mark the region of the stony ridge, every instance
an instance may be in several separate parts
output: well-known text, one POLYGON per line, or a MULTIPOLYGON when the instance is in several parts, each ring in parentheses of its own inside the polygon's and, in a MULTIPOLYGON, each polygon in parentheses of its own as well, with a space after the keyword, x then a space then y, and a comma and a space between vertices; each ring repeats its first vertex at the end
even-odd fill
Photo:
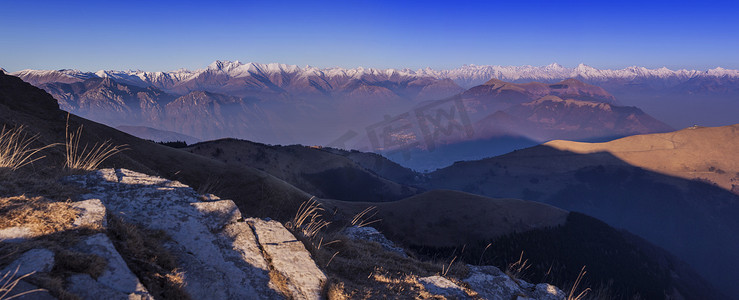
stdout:
MULTIPOLYGON (((155 299, 129 267, 106 232, 109 220, 113 216, 148 229, 162 231, 169 237, 163 239, 163 246, 175 256, 183 274, 184 290, 194 299, 324 299, 327 276, 318 267, 301 241, 277 221, 244 217, 233 201, 221 199, 213 195, 200 195, 191 188, 181 183, 124 169, 103 169, 86 174, 67 177, 62 181, 88 190, 80 198, 85 199, 71 204, 80 214, 72 221, 75 227, 97 228, 103 231, 84 236, 70 250, 102 257, 106 263, 99 277, 83 273, 71 273, 65 279, 65 290, 83 299, 155 299)), ((471 271, 461 285, 443 276, 436 275, 419 278, 419 282, 431 296, 454 299, 564 299, 564 292, 549 284, 530 284, 509 276, 493 266, 469 266, 471 271)), ((19 275, 34 272, 50 272, 56 265, 55 252, 42 248, 35 248, 21 254, 16 260, 2 268, 3 273, 19 268, 19 275)), ((348 229, 369 234, 347 234, 351 238, 380 242, 393 251, 403 251, 373 228, 353 228, 348 229)), ((23 242, 32 239, 22 227, 2 229, 4 242, 23 242)), ((31 294, 22 299, 55 299, 49 292, 42 291, 31 294)), ((11 295, 38 288, 26 280, 11 295)))

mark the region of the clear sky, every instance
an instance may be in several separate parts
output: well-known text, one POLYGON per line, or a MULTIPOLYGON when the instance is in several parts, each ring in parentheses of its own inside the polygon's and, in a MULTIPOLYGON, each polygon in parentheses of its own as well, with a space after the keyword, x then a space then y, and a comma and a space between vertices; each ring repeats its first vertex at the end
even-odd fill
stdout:
POLYGON ((73 68, 88 71, 101 69, 163 71, 181 68, 198 69, 217 59, 267 63, 272 62, 323 67, 454 68, 464 64, 527 65, 544 65, 554 62, 570 67, 583 63, 600 68, 619 68, 633 66, 706 69, 718 66, 739 69, 739 6, 738 2, 630 1, 470 1, 354 1, 350 0, 336 1, 66 1, 0 0, 0 66, 8 70, 73 68))

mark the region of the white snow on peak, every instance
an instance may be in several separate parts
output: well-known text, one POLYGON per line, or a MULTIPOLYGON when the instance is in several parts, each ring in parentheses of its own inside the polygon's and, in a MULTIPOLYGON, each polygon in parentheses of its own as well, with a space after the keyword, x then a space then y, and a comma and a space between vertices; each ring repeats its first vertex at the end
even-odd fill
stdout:
POLYGON ((627 67, 622 69, 598 69, 582 63, 572 68, 553 63, 543 66, 464 65, 456 69, 436 70, 428 67, 416 70, 406 69, 383 69, 359 67, 353 68, 342 68, 338 67, 324 68, 273 63, 263 64, 251 62, 246 64, 239 61, 223 61, 217 60, 202 69, 194 70, 180 69, 167 72, 124 71, 101 70, 93 73, 74 70, 25 70, 11 73, 18 77, 51 78, 48 82, 53 82, 53 78, 65 76, 79 80, 95 77, 109 77, 140 86, 152 85, 160 87, 170 87, 197 78, 202 74, 208 72, 235 78, 254 76, 293 78, 304 80, 311 77, 318 77, 324 80, 333 80, 343 78, 385 80, 393 78, 414 78, 430 77, 438 79, 450 79, 462 87, 467 88, 495 79, 506 81, 539 81, 550 82, 573 78, 594 82, 616 79, 623 80, 670 79, 685 80, 699 76, 728 77, 739 78, 739 71, 719 67, 705 71, 691 70, 672 70, 665 67, 653 69, 636 66, 627 67))

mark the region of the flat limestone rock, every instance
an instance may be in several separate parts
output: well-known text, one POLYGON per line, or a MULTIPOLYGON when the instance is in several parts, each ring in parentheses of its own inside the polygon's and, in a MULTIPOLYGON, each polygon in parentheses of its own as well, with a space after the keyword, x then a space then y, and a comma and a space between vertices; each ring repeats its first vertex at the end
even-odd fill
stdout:
POLYGON ((0 272, 4 275, 9 272, 12 274, 15 273, 15 278, 33 272, 49 272, 53 268, 55 260, 54 259, 55 256, 53 252, 49 250, 41 248, 37 248, 25 252, 17 259, 10 264, 0 272))
POLYGON ((273 271, 278 273, 286 282, 287 288, 291 298, 296 299, 320 299, 323 286, 327 279, 324 273, 317 267, 310 254, 301 242, 280 223, 276 221, 266 221, 259 219, 251 218, 246 220, 253 226, 258 240, 264 252, 270 260, 273 271))
POLYGON ((163 230, 172 239, 163 245, 178 258, 179 267, 184 272, 185 290, 194 299, 277 299, 282 297, 270 282, 268 265, 261 253, 251 228, 240 224, 241 214, 232 200, 221 200, 202 202, 197 192, 178 182, 122 169, 103 169, 83 175, 67 177, 67 181, 77 184, 89 190, 90 194, 82 195, 88 199, 100 199, 110 213, 122 218, 127 222, 137 224, 148 229, 163 230))
POLYGON ((25 241, 33 237, 33 233, 31 229, 27 227, 21 226, 14 226, 16 227, 11 227, 0 229, 0 241, 8 243, 17 243, 25 241))
POLYGON ((518 295, 524 295, 524 294, 519 285, 507 275, 494 266, 469 266, 470 270, 469 276, 463 280, 465 282, 484 299, 513 299, 518 295))
POLYGON ((397 253, 403 257, 408 257, 404 250, 401 248, 396 246, 393 242, 389 240, 381 233, 376 229, 372 227, 365 227, 351 226, 353 227, 348 227, 341 232, 350 239, 359 240, 363 240, 375 242, 381 245, 385 249, 391 252, 397 253))
POLYGON ((536 285, 534 290, 532 293, 532 297, 536 299, 543 300, 560 300, 565 299, 566 296, 564 292, 555 286, 545 283, 541 283, 536 285))
POLYGON ((513 279, 494 266, 478 266, 468 265, 470 272, 468 277, 462 281, 468 284, 471 289, 478 293, 481 298, 486 299, 530 299, 563 300, 565 297, 564 292, 554 286, 547 284, 542 284, 534 285, 522 280, 517 281, 513 279))
POLYGON ((464 289, 459 286, 446 278, 436 275, 435 276, 423 277, 418 279, 424 286, 428 292, 437 295, 443 296, 447 298, 458 299, 471 299, 464 290, 464 289))
POLYGON ((75 219, 73 225, 76 227, 81 227, 86 226, 94 228, 103 228, 107 227, 106 209, 102 202, 98 199, 91 199, 72 203, 71 206, 80 211, 80 215, 75 219))
POLYGON ((127 294, 100 283, 87 274, 74 274, 67 277, 68 284, 67 289, 68 291, 85 300, 96 300, 100 299, 111 300, 143 300, 154 299, 150 296, 139 294, 127 294))
POLYGON ((86 299, 102 299, 96 293, 88 290, 95 288, 100 289, 101 293, 116 292, 121 297, 130 297, 140 299, 153 299, 153 298, 139 280, 130 270, 110 240, 105 234, 100 233, 91 236, 83 240, 75 247, 78 251, 99 256, 105 259, 107 263, 106 267, 102 274, 95 280, 95 284, 91 284, 87 278, 77 278, 71 285, 71 290, 82 292, 86 295, 91 293, 94 297, 90 298, 82 296, 86 299))

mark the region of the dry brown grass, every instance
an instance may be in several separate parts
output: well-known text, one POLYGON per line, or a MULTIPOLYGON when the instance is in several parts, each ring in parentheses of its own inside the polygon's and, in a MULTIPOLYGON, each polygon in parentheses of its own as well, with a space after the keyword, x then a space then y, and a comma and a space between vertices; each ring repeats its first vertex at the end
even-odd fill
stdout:
POLYGON ((117 216, 109 216, 108 221, 108 234, 111 239, 131 270, 136 275, 151 294, 157 299, 191 299, 184 289, 184 273, 179 270, 176 257, 163 247, 162 243, 170 238, 162 231, 148 230, 127 222, 117 216))
POLYGON ((582 291, 579 293, 577 293, 578 286, 579 286, 584 276, 587 272, 585 270, 585 266, 583 266, 577 278, 569 292, 567 298, 565 299, 570 300, 580 300, 584 298, 591 290, 590 288, 586 288, 582 291))
POLYGON ((324 244, 319 248, 316 244, 297 235, 304 243, 313 256, 318 266, 322 268, 329 278, 326 290, 326 294, 329 299, 384 299, 393 298, 416 299, 428 299, 432 296, 426 292, 423 286, 418 283, 417 278, 439 274, 445 269, 449 270, 447 276, 452 277, 464 277, 468 271, 464 265, 457 263, 440 263, 424 262, 408 257, 404 257, 396 253, 385 250, 382 246, 374 242, 349 239, 339 233, 318 233, 322 239, 333 241, 324 244))
POLYGON ((526 270, 528 270, 531 266, 528 261, 529 260, 523 258, 525 252, 522 251, 517 261, 512 263, 508 264, 507 268, 505 272, 508 276, 515 280, 522 278, 525 274, 526 270))
POLYGON ((43 197, 29 197, 21 194, 21 196, 0 198, 0 229, 17 226, 21 226, 29 228, 35 236, 46 235, 71 229, 73 221, 79 212, 73 208, 69 202, 57 202, 51 201, 43 197))
POLYGON ((65 167, 70 170, 77 171, 89 171, 96 170, 102 162, 126 149, 127 145, 115 145, 109 140, 89 146, 88 144, 80 146, 83 127, 81 124, 74 133, 69 131, 69 124, 67 121, 65 138, 66 160, 65 167))
POLYGON ((38 273, 30 277, 28 281, 33 284, 37 286, 42 287, 47 290, 50 294, 60 300, 80 300, 79 297, 67 291, 64 287, 64 278, 56 274, 44 274, 38 273))
POLYGON ((36 273, 23 280, 45 289, 53 296, 61 300, 78 300, 79 298, 65 290, 64 285, 64 278, 73 273, 84 273, 94 277, 99 276, 105 268, 108 263, 104 259, 96 255, 83 253, 69 250, 80 242, 83 237, 97 232, 87 229, 73 230, 58 232, 43 236, 30 240, 18 243, 0 243, 0 266, 8 264, 16 259, 21 254, 29 250, 39 248, 47 249, 55 253, 55 265, 49 273, 36 273))
POLYGON ((369 226, 370 225, 381 221, 381 219, 372 219, 377 215, 378 211, 377 210, 377 206, 371 206, 358 213, 352 218, 351 225, 359 227, 369 226))
POLYGON ((292 220, 285 224, 286 227, 310 239, 314 237, 323 229, 332 223, 322 219, 322 215, 323 209, 315 199, 315 197, 311 197, 308 201, 302 203, 292 220))
POLYGON ((0 197, 8 197, 24 195, 33 196, 42 196, 54 201, 65 201, 70 198, 74 199, 77 195, 87 192, 83 188, 63 183, 61 179, 65 172, 62 172, 61 167, 50 166, 38 163, 15 171, 4 172, 0 172, 0 197))
POLYGON ((44 157, 40 156, 33 158, 36 154, 49 147, 55 146, 55 144, 36 148, 30 146, 34 143, 38 136, 34 135, 29 137, 24 131, 24 127, 22 126, 12 129, 7 129, 4 125, 0 131, 0 170, 9 170, 14 171, 22 167, 32 163, 44 157))
POLYGON ((18 276, 18 271, 20 267, 19 265, 14 271, 9 271, 4 274, 0 280, 0 300, 8 300, 17 298, 36 292, 45 291, 42 289, 36 289, 27 291, 13 295, 9 295, 20 281, 36 272, 25 274, 18 276))
POLYGON ((57 251, 54 258, 55 262, 54 268, 52 272, 61 274, 78 273, 88 274, 93 278, 97 278, 104 272, 108 262, 103 258, 99 256, 71 250, 63 249, 64 250, 57 251))

